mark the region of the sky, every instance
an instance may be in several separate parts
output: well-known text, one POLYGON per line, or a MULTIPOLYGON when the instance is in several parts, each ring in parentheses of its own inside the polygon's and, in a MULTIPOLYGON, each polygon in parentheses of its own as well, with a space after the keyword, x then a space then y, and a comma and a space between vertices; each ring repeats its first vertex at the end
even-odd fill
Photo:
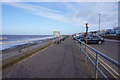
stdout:
POLYGON ((54 32, 52 31, 60 31, 62 35, 63 34, 72 34, 82 32, 86 31, 85 30, 85 26, 84 26, 86 22, 89 24, 89 31, 94 31, 100 29, 98 28, 99 24, 99 18, 98 14, 101 14, 100 17, 101 22, 100 27, 101 30, 107 29, 111 29, 118 26, 118 3, 116 2, 3 2, 2 5, 2 34, 17 35, 50 35, 54 32))

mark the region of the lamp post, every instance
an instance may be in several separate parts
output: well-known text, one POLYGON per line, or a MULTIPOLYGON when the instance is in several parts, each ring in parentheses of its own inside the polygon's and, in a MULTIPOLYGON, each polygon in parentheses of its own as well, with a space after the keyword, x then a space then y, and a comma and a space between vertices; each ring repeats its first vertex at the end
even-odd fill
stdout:
POLYGON ((87 41, 88 29, 88 23, 84 24, 86 25, 86 43, 87 45, 87 41))
MULTIPOLYGON (((87 44, 87 40, 88 30, 88 25, 89 27, 88 23, 84 24, 86 25, 86 46, 87 44)), ((87 55, 87 53, 87 46, 86 47, 85 45, 85 51, 87 55)), ((87 57, 86 55, 85 63, 87 61, 87 57)))
POLYGON ((100 14, 98 14, 99 16, 99 36, 100 34, 100 14))

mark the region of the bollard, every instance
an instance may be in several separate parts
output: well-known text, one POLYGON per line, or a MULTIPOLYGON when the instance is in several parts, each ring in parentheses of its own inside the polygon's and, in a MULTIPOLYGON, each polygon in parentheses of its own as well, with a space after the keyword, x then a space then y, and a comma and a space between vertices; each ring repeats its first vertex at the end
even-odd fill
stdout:
POLYGON ((95 80, 97 80, 98 70, 97 72, 98 64, 99 55, 100 54, 96 53, 96 59, 95 70, 95 80))

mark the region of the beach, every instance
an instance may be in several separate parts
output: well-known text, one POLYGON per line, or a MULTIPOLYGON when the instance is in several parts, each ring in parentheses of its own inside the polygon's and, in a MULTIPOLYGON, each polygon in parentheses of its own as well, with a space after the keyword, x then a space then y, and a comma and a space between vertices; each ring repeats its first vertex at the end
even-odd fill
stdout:
POLYGON ((22 49, 27 48, 31 46, 35 45, 39 43, 41 43, 41 44, 45 42, 45 41, 52 40, 51 39, 40 41, 39 42, 29 43, 29 46, 28 43, 18 45, 12 46, 14 47, 7 48, 3 50, 2 49, 2 54, 5 54, 10 53, 15 51, 19 51, 19 53, 22 49))

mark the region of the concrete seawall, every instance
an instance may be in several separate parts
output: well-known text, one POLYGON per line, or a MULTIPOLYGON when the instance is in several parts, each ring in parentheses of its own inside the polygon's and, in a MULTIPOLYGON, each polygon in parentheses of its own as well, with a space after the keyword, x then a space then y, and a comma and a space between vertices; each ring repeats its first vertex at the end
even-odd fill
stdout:
MULTIPOLYGON (((2 68, 4 69, 18 62, 23 59, 24 59, 33 54, 34 54, 39 51, 53 44, 53 41, 52 40, 47 40, 45 41, 44 41, 32 46, 30 46, 19 51, 16 51, 5 54, 2 56, 2 68)), ((54 41, 56 44, 59 40, 57 37, 54 41)), ((65 39, 67 36, 64 36, 65 39)))

